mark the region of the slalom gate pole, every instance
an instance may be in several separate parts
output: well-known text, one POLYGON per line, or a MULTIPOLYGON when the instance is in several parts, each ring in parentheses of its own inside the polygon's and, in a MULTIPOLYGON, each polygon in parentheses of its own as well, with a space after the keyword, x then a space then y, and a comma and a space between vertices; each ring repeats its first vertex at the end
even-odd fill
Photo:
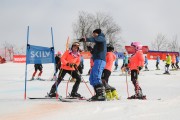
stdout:
POLYGON ((90 89, 86 83, 84 79, 77 68, 78 67, 74 67, 76 71, 77 71, 80 76, 82 80, 85 84, 88 90, 93 97, 93 94, 90 89))
POLYGON ((128 84, 127 77, 127 73, 128 73, 126 69, 126 82, 127 94, 129 98, 129 93, 128 84))
MULTIPOLYGON (((24 88, 25 86, 24 96, 24 100, 26 100, 26 96, 27 88, 27 59, 26 61, 25 74, 25 84, 24 88)), ((26 52, 26 59, 27 57, 27 50, 28 52, 27 48, 28 49, 29 35, 29 27, 28 25, 27 32, 27 39, 26 52)))
MULTIPOLYGON (((58 101, 58 96, 57 83, 58 83, 57 80, 56 76, 55 72, 56 70, 55 57, 53 55, 54 67, 54 75, 53 79, 55 79, 56 81, 56 98, 58 101)), ((54 43, 53 30, 51 26, 51 33, 52 41, 53 53, 55 53, 54 50, 55 52, 54 47, 54 43)))

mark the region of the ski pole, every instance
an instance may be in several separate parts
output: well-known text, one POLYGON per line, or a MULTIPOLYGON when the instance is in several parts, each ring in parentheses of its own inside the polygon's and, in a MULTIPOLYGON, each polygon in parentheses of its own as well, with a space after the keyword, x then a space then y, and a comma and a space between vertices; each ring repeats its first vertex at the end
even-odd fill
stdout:
MULTIPOLYGON (((56 79, 56 85, 55 83, 56 87, 56 99, 58 99, 58 79, 56 79)), ((61 75, 63 71, 63 69, 60 69, 59 75, 58 78, 62 76, 61 75)))
POLYGON ((93 97, 93 94, 88 86, 82 76, 77 68, 77 67, 74 66, 75 69, 78 73, 82 80, 85 84, 88 90, 93 97))
POLYGON ((69 82, 72 77, 71 78, 72 74, 72 70, 71 73, 71 77, 70 75, 68 82, 67 80, 66 91, 66 98, 68 94, 68 86, 69 82))
POLYGON ((127 74, 128 73, 126 69, 126 82, 127 94, 129 98, 129 92, 128 87, 127 74))

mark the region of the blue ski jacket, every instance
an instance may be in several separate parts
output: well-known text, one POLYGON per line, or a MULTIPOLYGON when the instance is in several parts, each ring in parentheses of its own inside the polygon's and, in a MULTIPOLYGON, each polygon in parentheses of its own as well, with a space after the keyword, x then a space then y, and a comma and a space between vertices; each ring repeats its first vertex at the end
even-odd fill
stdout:
POLYGON ((93 50, 93 60, 97 60, 97 59, 106 61, 106 57, 107 49, 105 35, 102 33, 100 34, 96 37, 87 38, 86 41, 87 42, 94 42, 95 44, 93 50))

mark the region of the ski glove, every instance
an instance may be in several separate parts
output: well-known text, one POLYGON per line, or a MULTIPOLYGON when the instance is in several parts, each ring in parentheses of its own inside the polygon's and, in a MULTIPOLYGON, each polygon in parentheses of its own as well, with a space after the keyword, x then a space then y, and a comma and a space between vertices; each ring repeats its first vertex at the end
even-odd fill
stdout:
POLYGON ((72 69, 72 67, 76 68, 78 66, 76 64, 72 63, 67 63, 66 65, 71 67, 72 69))
POLYGON ((81 42, 85 42, 85 38, 82 38, 78 41, 81 42))

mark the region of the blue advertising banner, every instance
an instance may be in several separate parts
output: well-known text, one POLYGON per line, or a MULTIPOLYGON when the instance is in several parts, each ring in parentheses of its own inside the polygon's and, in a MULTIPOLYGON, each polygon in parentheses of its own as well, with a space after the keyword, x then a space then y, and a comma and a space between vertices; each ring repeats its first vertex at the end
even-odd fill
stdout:
POLYGON ((28 64, 39 64, 50 63, 54 63, 54 52, 53 48, 44 47, 31 45, 28 45, 27 47, 26 62, 28 64))

